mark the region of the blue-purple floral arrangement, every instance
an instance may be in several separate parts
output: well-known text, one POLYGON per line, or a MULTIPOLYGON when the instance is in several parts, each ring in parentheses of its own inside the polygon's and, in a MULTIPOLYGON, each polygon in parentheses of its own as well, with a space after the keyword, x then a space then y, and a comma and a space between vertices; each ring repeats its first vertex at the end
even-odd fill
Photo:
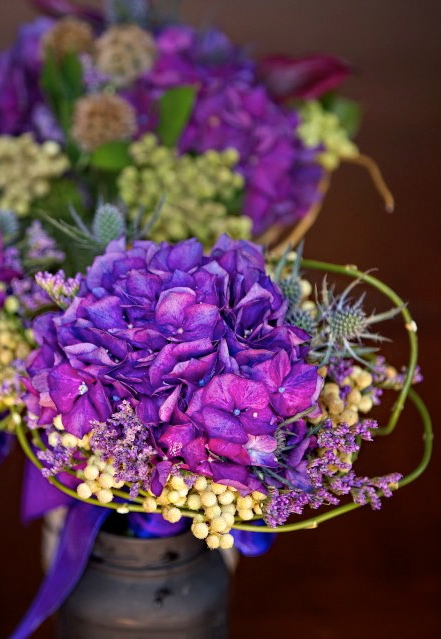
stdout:
POLYGON ((373 163, 361 155, 349 136, 358 114, 354 106, 330 93, 348 73, 348 65, 326 55, 293 60, 278 56, 256 64, 217 30, 202 33, 179 23, 165 24, 152 3, 108 1, 106 14, 58 0, 35 0, 34 4, 58 17, 41 18, 22 28, 17 42, 0 57, 0 456, 5 456, 16 438, 29 459, 24 484, 24 518, 31 519, 62 505, 68 509, 57 552, 41 590, 12 639, 25 638, 65 600, 84 570, 97 533, 110 513, 124 521, 127 534, 143 537, 175 535, 189 529, 211 549, 236 548, 250 556, 267 551, 276 533, 308 528, 368 503, 377 510, 384 498, 422 473, 431 455, 431 425, 425 406, 410 385, 418 380, 416 326, 404 302, 382 282, 358 269, 303 259, 301 244, 269 253, 265 247, 279 245, 297 227, 297 240, 314 220, 330 173, 345 158, 370 167, 389 207, 393 203, 373 163), (372 477, 357 474, 354 465, 365 443, 393 431, 407 396, 417 405, 425 428, 425 451, 420 465, 405 478, 398 472, 372 477), (383 339, 372 326, 401 314, 409 337, 410 354, 407 366, 397 372, 378 351, 383 339), (369 314, 358 287, 370 285, 388 297, 393 309, 369 314), (388 424, 379 426, 374 413, 386 391, 398 394, 388 424), (326 278, 319 284, 317 271, 351 278, 341 291, 326 278), (327 506, 323 512, 308 518, 301 514, 327 506))

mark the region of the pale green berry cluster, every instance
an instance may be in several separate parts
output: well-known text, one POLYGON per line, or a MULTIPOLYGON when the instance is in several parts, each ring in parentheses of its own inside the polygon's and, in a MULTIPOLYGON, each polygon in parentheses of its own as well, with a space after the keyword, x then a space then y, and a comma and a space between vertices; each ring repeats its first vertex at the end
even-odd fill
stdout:
POLYGON ((51 189, 50 181, 64 174, 69 168, 68 158, 62 153, 60 145, 53 141, 46 141, 41 144, 37 143, 30 132, 17 137, 7 136, 0 136, 0 209, 9 209, 20 215, 26 215, 34 201, 47 195, 51 189))
POLYGON ((7 413, 4 425, 7 430, 14 430, 15 426, 14 419, 15 413, 21 409, 19 374, 17 372, 17 362, 25 360, 31 349, 32 337, 31 331, 24 331, 17 317, 13 314, 9 314, 10 310, 15 310, 14 306, 15 298, 9 296, 3 309, 0 313, 0 414, 7 413))
POLYGON ((324 150, 319 153, 317 157, 318 162, 326 169, 330 171, 335 170, 343 159, 351 159, 359 155, 359 150, 355 143, 351 141, 337 116, 333 113, 326 111, 319 101, 312 100, 308 100, 301 106, 300 111, 301 122, 297 130, 298 135, 305 145, 310 148, 314 148, 318 146, 323 146, 324 150))
POLYGON ((195 236, 206 246, 210 246, 223 232, 234 238, 251 238, 251 218, 238 214, 236 201, 244 186, 244 178, 234 170, 239 160, 239 154, 234 148, 220 152, 211 150, 196 157, 187 154, 178 155, 176 150, 160 145, 153 134, 148 134, 130 146, 130 153, 134 163, 123 170, 118 181, 119 192, 132 217, 136 216, 140 209, 146 211, 145 222, 163 197, 164 201, 158 219, 151 232, 151 237, 156 241, 179 241, 195 236))

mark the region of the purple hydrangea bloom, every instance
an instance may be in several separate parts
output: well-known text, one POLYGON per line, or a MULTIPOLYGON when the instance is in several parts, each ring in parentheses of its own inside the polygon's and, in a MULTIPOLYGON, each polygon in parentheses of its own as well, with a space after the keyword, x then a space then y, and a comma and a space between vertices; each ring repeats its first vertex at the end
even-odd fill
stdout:
POLYGON ((40 41, 42 36, 53 24, 53 20, 46 18, 38 18, 38 19, 21 27, 16 41, 11 47, 0 55, 0 134, 18 135, 27 131, 33 131, 41 125, 33 126, 34 111, 37 115, 37 121, 40 116, 38 110, 43 102, 43 98, 39 86, 39 76, 42 66, 42 59, 40 49, 40 41))
POLYGON ((307 334, 284 322, 287 304, 278 286, 267 276, 261 249, 251 243, 222 237, 208 257, 203 255, 201 244, 192 239, 174 246, 142 241, 127 249, 123 240, 113 241, 103 256, 97 257, 80 284, 80 290, 66 310, 41 316, 33 325, 39 347, 28 360, 28 409, 37 416, 38 426, 50 426, 54 417, 60 413, 65 429, 79 437, 94 429, 94 440, 107 457, 115 458, 134 483, 138 461, 143 460, 138 484, 159 494, 174 464, 233 486, 245 493, 262 487, 261 472, 273 469, 284 477, 291 472, 297 486, 306 475, 305 457, 311 438, 297 423, 284 426, 291 451, 292 467, 278 468, 278 429, 286 418, 315 407, 322 383, 315 367, 305 362, 307 334), (136 435, 140 446, 145 439, 147 447, 134 461, 132 447, 125 443, 140 429, 145 429, 145 438, 136 435))
POLYGON ((305 215, 320 197, 318 186, 324 172, 316 161, 316 151, 306 149, 295 133, 299 120, 297 114, 275 104, 262 86, 250 84, 241 80, 212 78, 200 89, 194 111, 180 141, 180 150, 202 153, 210 149, 221 150, 234 147, 240 154, 238 169, 245 177, 245 190, 244 213, 253 219, 255 235, 262 233, 274 223, 291 224, 305 215))

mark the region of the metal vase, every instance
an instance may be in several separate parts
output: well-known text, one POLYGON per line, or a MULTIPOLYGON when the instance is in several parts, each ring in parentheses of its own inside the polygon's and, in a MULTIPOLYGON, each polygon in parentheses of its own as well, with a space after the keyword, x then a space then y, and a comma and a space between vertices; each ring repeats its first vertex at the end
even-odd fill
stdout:
POLYGON ((60 610, 58 621, 58 637, 64 639, 190 639, 224 639, 228 637, 228 609, 230 574, 219 551, 211 551, 189 532, 173 537, 154 539, 135 539, 101 531, 98 537, 92 554, 83 576, 75 589, 60 610))

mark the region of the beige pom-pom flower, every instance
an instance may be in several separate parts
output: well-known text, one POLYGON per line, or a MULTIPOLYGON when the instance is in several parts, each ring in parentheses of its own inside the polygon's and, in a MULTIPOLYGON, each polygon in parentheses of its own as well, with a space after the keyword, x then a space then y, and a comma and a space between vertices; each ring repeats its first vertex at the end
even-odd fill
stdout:
POLYGON ((87 22, 71 17, 64 17, 56 22, 54 26, 43 36, 42 43, 43 55, 47 55, 50 51, 59 62, 66 54, 76 54, 90 52, 93 47, 94 36, 92 28, 87 22))
POLYGON ((127 86, 143 73, 151 69, 153 65, 156 53, 156 45, 152 36, 135 24, 122 24, 110 27, 103 35, 98 38, 95 44, 95 61, 99 70, 109 76, 117 86, 127 86))
POLYGON ((130 104, 118 96, 101 93, 97 93, 79 99, 76 103, 73 117, 72 136, 81 148, 87 151, 91 151, 105 143, 116 140, 128 140, 136 130, 136 115, 130 104))

